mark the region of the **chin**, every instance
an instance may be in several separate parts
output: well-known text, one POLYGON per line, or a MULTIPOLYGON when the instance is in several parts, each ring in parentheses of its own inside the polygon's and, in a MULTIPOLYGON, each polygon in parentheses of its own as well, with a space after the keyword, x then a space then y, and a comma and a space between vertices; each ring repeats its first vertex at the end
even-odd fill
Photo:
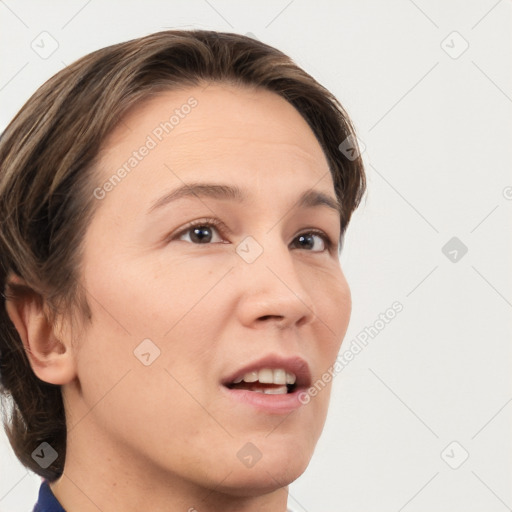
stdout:
POLYGON ((270 493, 289 485, 303 474, 309 464, 311 458, 302 456, 290 463, 282 463, 276 464, 274 460, 265 462, 261 459, 254 467, 241 469, 237 466, 229 477, 223 482, 222 486, 225 492, 231 495, 236 496, 254 497, 270 493))
POLYGON ((270 435, 265 442, 262 438, 258 444, 261 451, 261 458, 252 464, 246 465, 237 459, 235 464, 231 464, 229 477, 222 484, 230 494, 237 496, 254 496, 266 494, 287 486, 301 476, 309 465, 314 449, 311 445, 311 440, 297 439, 292 442, 288 439, 277 436, 273 441, 270 435))

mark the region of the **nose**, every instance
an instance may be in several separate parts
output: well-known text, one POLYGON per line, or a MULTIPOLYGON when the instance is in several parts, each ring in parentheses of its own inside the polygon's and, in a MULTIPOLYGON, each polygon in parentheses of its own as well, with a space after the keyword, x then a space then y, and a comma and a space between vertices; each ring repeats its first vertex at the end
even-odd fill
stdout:
POLYGON ((238 263, 234 278, 240 290, 240 298, 238 302, 237 310, 240 320, 244 325, 252 327, 272 323, 279 329, 284 329, 292 327, 299 327, 312 322, 317 316, 315 305, 308 290, 308 284, 304 279, 304 272, 300 273, 297 260, 291 251, 282 242, 271 245, 267 244, 264 248, 263 252, 253 263, 248 263, 242 259, 238 263))

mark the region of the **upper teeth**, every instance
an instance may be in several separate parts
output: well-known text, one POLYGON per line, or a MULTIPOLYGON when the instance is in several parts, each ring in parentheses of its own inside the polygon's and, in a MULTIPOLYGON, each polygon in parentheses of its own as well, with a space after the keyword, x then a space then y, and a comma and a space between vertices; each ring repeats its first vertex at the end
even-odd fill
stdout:
POLYGON ((296 380, 295 374, 288 372, 283 369, 270 369, 267 368, 259 370, 253 371, 247 373, 242 377, 235 379, 233 383, 238 383, 244 381, 249 383, 259 381, 260 383, 264 383, 281 385, 288 384, 293 385, 296 380))

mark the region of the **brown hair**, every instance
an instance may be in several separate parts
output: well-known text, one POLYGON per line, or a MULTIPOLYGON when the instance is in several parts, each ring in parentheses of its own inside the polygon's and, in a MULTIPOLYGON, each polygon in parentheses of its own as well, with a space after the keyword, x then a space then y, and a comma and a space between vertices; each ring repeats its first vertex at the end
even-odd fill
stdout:
POLYGON ((2 134, 0 141, 0 288, 2 293, 0 312, 0 396, 2 403, 4 428, 14 452, 23 465, 52 482, 63 473, 66 449, 66 420, 60 386, 43 382, 33 372, 20 337, 6 311, 5 301, 19 298, 29 291, 36 294, 47 308, 49 321, 53 321, 56 314, 76 310, 91 318, 86 299, 77 279, 84 234, 98 201, 93 198, 91 183, 102 142, 130 108, 155 92, 217 82, 225 82, 265 88, 278 94, 295 107, 311 127, 326 155, 340 203, 341 237, 365 190, 364 168, 359 155, 349 158, 337 148, 349 137, 357 144, 353 127, 346 113, 334 96, 280 51, 254 39, 237 34, 198 30, 174 30, 160 32, 95 51, 62 70, 42 85, 26 103, 2 134), (43 442, 48 442, 60 456, 45 470, 32 457, 32 453, 43 442))

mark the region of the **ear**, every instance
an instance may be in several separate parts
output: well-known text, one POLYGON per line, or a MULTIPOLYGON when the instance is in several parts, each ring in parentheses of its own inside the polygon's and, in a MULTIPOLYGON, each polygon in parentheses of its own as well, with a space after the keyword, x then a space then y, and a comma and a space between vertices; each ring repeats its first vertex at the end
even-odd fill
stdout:
POLYGON ((57 336, 55 332, 59 332, 55 325, 51 325, 49 321, 48 309, 41 295, 33 290, 18 276, 10 276, 8 283, 21 284, 27 287, 27 292, 15 297, 10 296, 6 302, 6 309, 9 317, 13 323, 23 343, 24 348, 35 375, 41 380, 48 383, 59 385, 71 382, 76 377, 76 368, 70 336, 57 336))

